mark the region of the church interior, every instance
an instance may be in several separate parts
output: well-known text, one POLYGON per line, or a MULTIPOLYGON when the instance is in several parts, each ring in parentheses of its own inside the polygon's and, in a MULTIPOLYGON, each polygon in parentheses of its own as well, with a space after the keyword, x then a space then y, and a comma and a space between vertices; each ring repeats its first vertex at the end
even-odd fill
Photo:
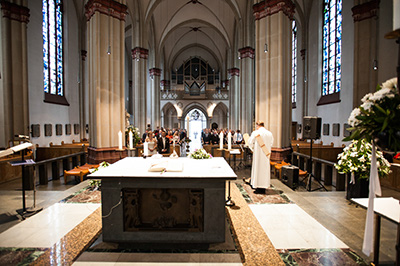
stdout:
POLYGON ((321 265, 400 265, 400 127, 399 77, 400 67, 400 0, 111 0, 2 0, 1 4, 0 83, 0 265, 321 265), (247 141, 257 127, 259 120, 272 135, 273 141, 267 153, 260 155, 247 141), (266 155, 268 168, 261 174, 270 178, 271 186, 259 192, 248 179, 253 177, 254 160, 266 155), (378 108, 385 119, 372 115, 373 123, 359 131, 370 111, 378 108), (366 149, 359 166, 345 164, 358 156, 360 145, 366 149), (167 159, 170 163, 152 173, 153 161, 167 159), (378 106, 378 98, 398 103, 387 108, 378 106))

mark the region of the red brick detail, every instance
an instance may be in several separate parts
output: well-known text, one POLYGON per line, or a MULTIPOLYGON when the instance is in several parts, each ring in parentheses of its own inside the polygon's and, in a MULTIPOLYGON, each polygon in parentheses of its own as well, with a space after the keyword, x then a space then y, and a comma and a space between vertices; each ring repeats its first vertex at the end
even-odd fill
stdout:
POLYGON ((265 0, 263 1, 258 3, 254 5, 253 6, 253 14, 255 18, 255 20, 259 20, 267 16, 269 16, 277 13, 281 11, 292 20, 293 19, 294 19, 295 8, 295 4, 290 0, 265 0))
POLYGON ((148 59, 148 49, 143 48, 139 47, 135 47, 135 48, 131 50, 132 55, 132 59, 134 60, 143 59, 148 59))
POLYGON ((243 58, 249 58, 254 59, 255 55, 255 49, 254 49, 251 47, 246 47, 242 48, 238 50, 240 54, 240 57, 243 58))
POLYGON ((367 19, 377 17, 377 16, 379 9, 379 5, 380 1, 378 0, 372 0, 372 1, 357 5, 352 8, 353 16, 352 14, 354 22, 358 22, 367 19))
POLYGON ((125 20, 125 19, 127 12, 127 6, 113 0, 89 0, 87 4, 85 6, 85 15, 88 21, 90 20, 93 15, 97 12, 116 18, 120 20, 125 20))
POLYGON ((24 23, 28 23, 29 21, 30 14, 28 13, 30 12, 29 8, 16 4, 4 1, 2 1, 1 4, 1 8, 3 13, 3 17, 4 17, 24 23))

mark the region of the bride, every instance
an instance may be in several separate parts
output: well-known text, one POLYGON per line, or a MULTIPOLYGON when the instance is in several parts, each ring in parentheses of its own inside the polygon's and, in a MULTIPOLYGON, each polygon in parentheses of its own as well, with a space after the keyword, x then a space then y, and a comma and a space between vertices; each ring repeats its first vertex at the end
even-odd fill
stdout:
POLYGON ((148 147, 149 153, 148 153, 150 156, 154 154, 157 154, 157 139, 154 137, 153 132, 149 131, 149 132, 145 140, 147 143, 148 141, 148 147))

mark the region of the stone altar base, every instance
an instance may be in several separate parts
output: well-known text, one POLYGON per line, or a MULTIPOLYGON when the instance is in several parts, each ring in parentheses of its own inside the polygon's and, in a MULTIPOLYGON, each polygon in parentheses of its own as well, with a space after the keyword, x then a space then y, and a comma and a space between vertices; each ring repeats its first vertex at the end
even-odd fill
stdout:
POLYGON ((112 262, 118 261, 118 262, 153 263, 186 263, 191 262, 216 263, 236 263, 241 266, 241 260, 239 252, 234 242, 230 228, 229 221, 226 221, 225 242, 203 246, 191 245, 187 245, 180 247, 175 244, 166 244, 161 246, 157 245, 143 244, 121 244, 108 242, 104 242, 101 234, 97 239, 79 258, 76 262, 94 262, 98 261, 103 263, 107 261, 112 262))

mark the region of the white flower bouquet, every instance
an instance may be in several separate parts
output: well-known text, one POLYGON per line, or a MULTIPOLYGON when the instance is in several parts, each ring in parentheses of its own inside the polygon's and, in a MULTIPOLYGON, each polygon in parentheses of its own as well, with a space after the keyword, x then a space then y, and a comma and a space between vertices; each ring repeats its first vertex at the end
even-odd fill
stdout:
MULTIPOLYGON (((353 173, 359 176, 359 178, 364 178, 368 179, 370 174, 371 161, 372 153, 372 145, 364 139, 358 140, 353 140, 351 144, 343 149, 342 153, 338 155, 338 162, 335 166, 339 173, 353 173)), ((390 172, 390 164, 383 156, 382 152, 376 150, 377 165, 379 177, 387 176, 390 172)))
POLYGON ((203 149, 196 149, 194 152, 190 153, 188 157, 194 159, 211 159, 212 157, 212 155, 208 153, 203 149))
POLYGON ((348 120, 352 134, 348 137, 344 139, 344 141, 366 139, 370 144, 372 140, 383 150, 395 152, 400 150, 400 95, 397 90, 397 78, 393 78, 380 85, 375 93, 369 93, 363 97, 361 106, 353 110, 348 120))

